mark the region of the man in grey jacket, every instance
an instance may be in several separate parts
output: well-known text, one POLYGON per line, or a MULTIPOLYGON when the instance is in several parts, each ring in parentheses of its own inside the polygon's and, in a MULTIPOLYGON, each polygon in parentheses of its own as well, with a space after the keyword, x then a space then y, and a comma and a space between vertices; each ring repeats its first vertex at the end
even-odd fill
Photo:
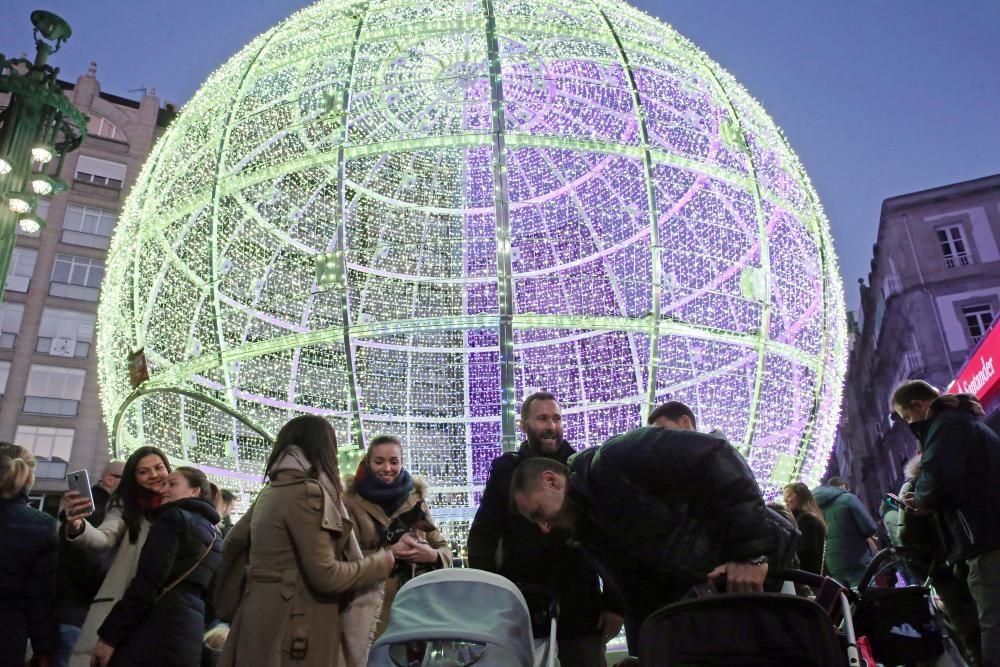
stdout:
POLYGON ((857 496, 849 492, 847 482, 841 477, 831 477, 825 484, 816 488, 812 492, 823 514, 827 527, 825 551, 825 563, 830 576, 846 586, 856 587, 873 555, 872 546, 878 527, 857 496))

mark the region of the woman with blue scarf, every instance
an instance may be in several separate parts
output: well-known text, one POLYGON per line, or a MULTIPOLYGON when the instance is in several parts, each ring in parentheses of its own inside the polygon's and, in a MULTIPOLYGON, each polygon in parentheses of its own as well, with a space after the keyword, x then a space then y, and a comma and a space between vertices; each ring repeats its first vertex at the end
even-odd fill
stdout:
POLYGON ((397 564, 385 584, 383 602, 375 636, 381 635, 388 621, 389 609, 400 586, 418 574, 452 565, 452 555, 444 538, 433 524, 426 501, 429 491, 425 481, 413 477, 402 466, 403 451, 400 439, 391 435, 380 435, 373 438, 355 474, 344 478, 344 500, 362 551, 366 555, 386 546, 393 551, 397 564))

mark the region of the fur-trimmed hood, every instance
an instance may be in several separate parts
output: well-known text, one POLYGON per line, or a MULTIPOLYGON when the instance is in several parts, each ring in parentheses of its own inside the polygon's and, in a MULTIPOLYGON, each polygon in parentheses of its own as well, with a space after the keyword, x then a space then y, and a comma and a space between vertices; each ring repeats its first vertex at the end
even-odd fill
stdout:
POLYGON ((984 415, 984 411, 976 395, 965 393, 957 394, 943 394, 933 401, 929 409, 928 419, 932 418, 946 410, 959 410, 970 414, 975 417, 980 417, 984 415))

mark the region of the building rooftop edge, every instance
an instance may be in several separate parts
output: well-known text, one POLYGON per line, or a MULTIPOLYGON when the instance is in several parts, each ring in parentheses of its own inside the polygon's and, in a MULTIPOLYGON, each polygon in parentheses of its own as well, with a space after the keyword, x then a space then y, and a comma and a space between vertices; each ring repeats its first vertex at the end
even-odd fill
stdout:
POLYGON ((881 214, 883 218, 888 214, 904 208, 962 197, 981 191, 988 191, 1000 188, 1000 173, 986 176, 895 196, 883 200, 881 214))
MULTIPOLYGON (((141 104, 139 100, 134 100, 101 91, 99 95, 101 98, 113 103, 132 108, 139 109, 141 104)), ((75 84, 64 80, 59 80, 58 83, 63 90, 71 90, 75 89, 75 84)))

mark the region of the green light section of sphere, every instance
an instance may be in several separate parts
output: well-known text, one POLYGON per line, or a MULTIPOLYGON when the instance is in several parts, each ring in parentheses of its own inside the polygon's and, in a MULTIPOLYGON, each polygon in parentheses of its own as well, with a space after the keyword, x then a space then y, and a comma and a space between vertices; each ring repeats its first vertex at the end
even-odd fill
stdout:
POLYGON ((289 417, 309 411, 329 418, 344 448, 386 431, 403 437, 410 469, 430 479, 438 506, 465 517, 501 444, 515 445, 515 407, 531 389, 550 388, 562 398, 568 439, 582 447, 640 423, 650 407, 672 396, 692 404, 705 427, 719 426, 746 455, 768 494, 794 478, 815 482, 825 469, 837 423, 845 353, 843 299, 827 222, 801 165, 767 114, 729 75, 667 26, 622 3, 450 2, 321 3, 301 11, 248 45, 210 77, 156 145, 123 209, 111 249, 99 313, 98 352, 104 414, 123 453, 145 442, 251 489, 269 450, 268 440, 289 417), (139 397, 129 385, 128 354, 143 347, 151 374, 139 397))

